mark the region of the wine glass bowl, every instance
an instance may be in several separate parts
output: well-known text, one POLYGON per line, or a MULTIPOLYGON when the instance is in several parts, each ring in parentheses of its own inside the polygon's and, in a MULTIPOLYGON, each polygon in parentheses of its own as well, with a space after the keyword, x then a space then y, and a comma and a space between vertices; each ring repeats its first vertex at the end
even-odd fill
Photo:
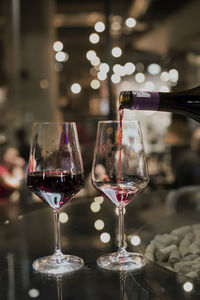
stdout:
POLYGON ((119 209, 119 233, 120 239, 118 252, 101 256, 97 261, 98 265, 106 269, 125 271, 128 270, 137 270, 143 267, 146 263, 146 259, 140 254, 127 252, 125 248, 124 237, 124 207, 134 199, 134 196, 144 189, 148 183, 149 178, 142 137, 140 126, 138 121, 100 121, 98 125, 97 135, 92 170, 92 180, 93 186, 111 201, 119 209))
POLYGON ((71 255, 65 255, 61 252, 60 243, 60 232, 59 213, 61 208, 72 199, 73 196, 80 191, 83 186, 83 179, 84 173, 78 137, 75 123, 70 122, 68 123, 38 123, 33 125, 32 139, 31 144, 29 163, 27 178, 27 185, 31 190, 52 208, 54 215, 55 239, 55 251, 53 255, 37 259, 33 264, 33 268, 37 271, 50 274, 61 274, 74 271, 80 269, 84 264, 81 258, 71 255))

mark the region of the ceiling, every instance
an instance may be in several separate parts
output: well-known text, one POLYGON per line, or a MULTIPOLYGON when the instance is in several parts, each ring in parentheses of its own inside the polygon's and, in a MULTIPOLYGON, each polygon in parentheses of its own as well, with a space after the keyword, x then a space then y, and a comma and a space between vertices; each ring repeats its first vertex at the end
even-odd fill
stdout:
MULTIPOLYGON (((120 63, 124 63, 128 60, 140 61, 151 60, 155 57, 159 59, 156 53, 149 53, 147 58, 145 48, 138 50, 135 46, 137 40, 156 27, 161 26, 163 20, 173 13, 186 3, 194 1, 192 0, 170 0, 166 1, 160 0, 95 0, 55 0, 55 12, 53 22, 56 32, 56 38, 62 41, 66 52, 68 52, 70 58, 68 62, 64 67, 66 75, 72 78, 78 75, 84 80, 89 71, 90 65, 85 57, 86 53, 89 49, 94 49, 103 62, 108 61, 112 65, 116 60, 111 57, 108 53, 113 46, 120 46, 123 51, 123 55, 116 61, 120 63), (94 30, 94 24, 100 20, 105 21, 107 30, 100 34, 100 43, 93 45, 89 41, 89 36, 94 30), (132 31, 125 26, 125 21, 128 16, 136 18, 137 24, 132 31), (107 29, 112 27, 112 21, 119 21, 122 27, 118 30, 107 29), (79 67, 73 68, 73 64, 79 67)), ((5 27, 6 23, 5 19, 8 15, 8 11, 11 6, 11 1, 4 0, 0 2, 0 54, 2 50, 1 43, 5 41, 5 27)), ((22 1, 24 6, 27 2, 25 0, 19 0, 19 4, 22 1)), ((4 62, 0 62, 0 70, 4 62)), ((32 8, 34 8, 34 0, 32 3, 32 8)), ((26 22, 29 21, 27 17, 26 22)))
MULTIPOLYGON (((128 60, 135 63, 140 62, 146 64, 163 60, 163 55, 158 52, 154 51, 155 49, 149 51, 148 47, 151 43, 151 38, 147 38, 152 31, 163 27, 163 23, 172 15, 181 10, 182 7, 198 0, 170 0, 166 1, 160 0, 94 0, 56 0, 52 22, 55 30, 55 39, 63 41, 64 49, 69 55, 69 60, 63 64, 63 68, 59 75, 59 90, 61 95, 65 95, 69 88, 72 82, 79 82, 85 89, 85 96, 92 91, 88 91, 90 82, 93 77, 90 73, 91 65, 86 58, 87 51, 91 49, 95 50, 101 61, 106 62, 111 66, 116 63, 125 64, 128 60), (89 35, 94 32, 94 26, 97 21, 103 21, 106 25, 106 30, 100 34, 100 42, 96 44, 89 43, 89 35), (122 56, 118 58, 112 58, 110 51, 114 46, 119 46, 122 50, 122 56), (127 17, 134 17, 137 21, 137 25, 132 29, 126 27, 125 21, 127 17), (113 29, 112 24, 117 21, 121 27, 117 30, 113 29), (147 45, 143 41, 148 41, 147 45), (140 46, 138 47, 141 40, 140 46)), ((1 43, 5 42, 5 17, 8 16, 9 5, 7 0, 4 0, 0 2, 0 55, 2 50, 1 43)), ((34 0, 29 3, 24 0, 19 0, 19 4, 22 1, 26 8, 30 3, 34 10, 34 0)), ((0 72, 3 79, 3 62, 0 57, 0 72)), ((29 22, 29 16, 26 16, 25 21, 29 22)), ((27 25, 22 27, 26 29, 30 30, 27 25)), ((37 16, 36 7, 34 14, 37 16)), ((96 94, 100 93, 97 90, 96 94)), ((12 1, 10 0, 10 6, 12 1)))
MULTIPOLYGON (((56 0, 56 13, 54 19, 54 23, 56 30, 57 38, 63 42, 65 51, 69 54, 69 61, 65 64, 60 81, 62 87, 62 82, 67 82, 79 79, 83 85, 87 85, 91 77, 89 71, 91 67, 90 63, 86 60, 86 53, 90 48, 96 51, 102 62, 107 62, 111 65, 118 63, 123 64, 129 61, 148 63, 156 60, 158 62, 163 58, 155 52, 149 52, 147 56, 145 49, 135 47, 137 40, 155 28, 161 26, 162 22, 179 9, 190 1, 188 0, 170 0, 166 1, 160 0, 120 0, 104 1, 98 0, 94 1, 90 0, 81 1, 67 0, 56 0), (107 24, 106 28, 111 27, 100 34, 100 42, 94 45, 89 42, 89 35, 94 32, 94 24, 100 20, 107 24), (122 48, 123 54, 120 58, 115 59, 108 54, 113 46, 118 46, 122 48), (125 21, 127 17, 134 17, 137 21, 137 25, 132 29, 128 29, 125 25, 125 21), (112 30, 112 22, 116 20, 122 25, 119 30, 112 30)), ((64 87, 63 93, 66 92, 64 87)))

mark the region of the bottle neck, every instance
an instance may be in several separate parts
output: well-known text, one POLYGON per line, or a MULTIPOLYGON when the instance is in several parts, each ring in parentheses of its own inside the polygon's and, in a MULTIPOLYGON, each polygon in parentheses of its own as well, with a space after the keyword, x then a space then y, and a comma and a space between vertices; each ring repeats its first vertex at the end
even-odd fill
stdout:
POLYGON ((155 111, 159 109, 160 100, 160 96, 158 92, 144 92, 132 91, 133 97, 133 104, 132 109, 137 110, 153 110, 155 111))
POLYGON ((177 114, 181 114, 191 118, 199 122, 200 122, 200 87, 197 87, 190 90, 179 92, 162 93, 162 92, 157 93, 155 92, 144 92, 128 91, 120 93, 120 109, 146 110, 171 112, 177 114))
POLYGON ((194 93, 190 93, 186 94, 185 92, 168 93, 160 92, 151 92, 129 91, 127 92, 121 92, 120 97, 120 108, 122 109, 124 108, 136 110, 142 110, 163 111, 174 112, 179 111, 181 105, 181 110, 188 110, 189 106, 191 106, 191 101, 197 104, 197 97, 200 98, 194 93))

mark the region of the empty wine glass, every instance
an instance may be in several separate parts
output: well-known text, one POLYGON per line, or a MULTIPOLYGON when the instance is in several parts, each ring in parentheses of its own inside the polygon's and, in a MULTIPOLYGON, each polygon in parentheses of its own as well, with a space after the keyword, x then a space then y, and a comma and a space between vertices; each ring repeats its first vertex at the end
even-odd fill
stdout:
POLYGON ((73 196, 80 191, 83 186, 83 167, 78 137, 75 123, 70 122, 68 123, 38 123, 33 125, 32 137, 28 170, 27 183, 28 187, 38 196, 52 208, 54 215, 55 239, 55 251, 53 255, 40 258, 33 263, 33 268, 37 271, 52 274, 61 274, 77 270, 83 266, 83 261, 81 258, 71 255, 65 255, 61 252, 60 241, 60 230, 59 213, 61 208, 70 201, 73 196))
POLYGON ((142 254, 127 252, 125 248, 124 233, 124 208, 133 199, 136 194, 145 188, 148 183, 149 178, 142 138, 142 134, 139 123, 138 121, 100 121, 98 125, 97 135, 92 170, 92 182, 95 188, 115 204, 119 212, 119 247, 118 252, 104 255, 98 258, 97 262, 100 267, 107 269, 124 271, 129 270, 137 270, 141 268, 146 264, 146 260, 142 254))

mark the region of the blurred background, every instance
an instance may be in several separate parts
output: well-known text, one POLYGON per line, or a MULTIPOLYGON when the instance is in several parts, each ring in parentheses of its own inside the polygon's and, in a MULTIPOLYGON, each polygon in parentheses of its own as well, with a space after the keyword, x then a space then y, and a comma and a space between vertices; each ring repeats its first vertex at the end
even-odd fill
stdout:
MULTIPOLYGON (((34 258, 51 253, 53 248, 53 235, 52 212, 37 208, 49 207, 26 188, 26 175, 33 122, 56 121, 76 121, 77 125, 86 176, 84 187, 60 214, 62 236, 61 243, 64 253, 76 253, 91 264, 96 265, 96 259, 100 254, 112 251, 118 242, 117 211, 114 205, 104 198, 91 186, 90 175, 98 120, 117 119, 119 93, 123 90, 140 90, 168 92, 185 90, 200 85, 200 0, 194 0, 17 0, 0 0, 0 201, 1 253, 8 253, 8 267, 2 267, 4 278, 8 268, 10 281, 21 280, 24 291, 34 287, 28 280, 31 275, 27 273, 34 258), (16 268, 19 275, 12 273, 14 259, 11 255, 21 246, 21 266, 17 260, 16 268), (4 234, 3 228, 12 228, 4 234), (20 222, 24 222, 24 232, 20 222), (35 210, 32 214, 23 214, 35 210), (30 263, 26 255, 30 255, 30 263)), ((150 182, 146 189, 140 194, 126 208, 125 221, 127 244, 131 251, 137 246, 145 245, 141 239, 148 241, 160 231, 166 232, 181 225, 187 224, 189 210, 200 210, 200 134, 199 123, 185 117, 165 112, 139 111, 125 111, 125 119, 138 119, 141 123, 150 176, 150 182), (181 224, 175 213, 184 211, 181 224), (138 229, 150 224, 140 235, 138 229), (169 220, 168 216, 174 216, 174 223, 169 220), (165 222, 165 228, 159 225, 163 222, 159 218, 165 222)), ((116 299, 114 292, 119 290, 119 285, 112 285, 104 273, 105 279, 92 275, 85 284, 87 279, 79 280, 79 285, 96 299, 101 299, 105 289, 99 289, 99 280, 104 280, 109 299, 116 299)), ((156 270, 155 285, 167 292, 171 290, 171 284, 163 289, 161 282, 156 283, 160 275, 156 270)), ((15 299, 14 294, 18 289, 9 284, 10 299, 15 299)), ((77 281, 72 278, 74 291, 82 296, 77 286, 77 281)), ((6 278, 6 283, 2 285, 7 292, 8 283, 6 278)), ((51 295, 51 289, 47 289, 48 299, 51 295)), ((39 287, 45 283, 39 280, 39 287)), ((66 292, 70 293, 71 284, 66 292)), ((195 220, 192 215, 190 223, 195 220)))
MULTIPOLYGON (((0 175, 1 189, 1 199, 11 197, 13 202, 17 201, 26 193, 26 202, 31 201, 25 191, 25 173, 28 160, 31 131, 33 122, 52 121, 76 121, 77 123, 86 176, 85 194, 95 193, 89 183, 89 180, 98 120, 117 118, 118 100, 120 91, 129 89, 167 92, 188 89, 199 85, 200 75, 200 1, 196 0, 114 0, 97 1, 87 0, 43 0, 39 1, 29 0, 0 0, 0 139, 1 163, 0 174, 5 173, 5 168, 9 169, 17 182, 8 188, 0 175), (22 190, 20 196, 14 192, 22 190), (6 153, 9 147, 10 153, 6 153)), ((140 120, 142 127, 151 180, 146 193, 167 191, 189 185, 199 184, 200 170, 198 123, 184 117, 162 112, 126 111, 125 118, 140 120), (196 166, 194 172, 187 168, 196 166)))

